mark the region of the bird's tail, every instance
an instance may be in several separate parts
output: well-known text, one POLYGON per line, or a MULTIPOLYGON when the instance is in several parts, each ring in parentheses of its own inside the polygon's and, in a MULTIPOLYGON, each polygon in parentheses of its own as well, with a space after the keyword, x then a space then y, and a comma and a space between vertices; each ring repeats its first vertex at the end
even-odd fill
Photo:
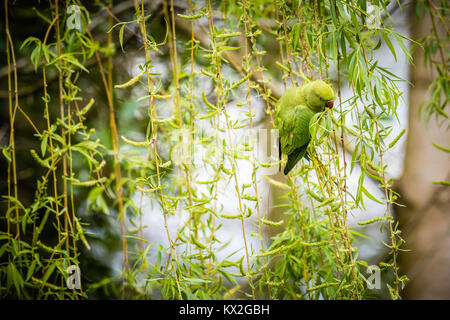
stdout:
POLYGON ((284 174, 287 175, 301 158, 304 156, 305 156, 307 150, 308 144, 294 150, 288 157, 288 160, 286 166, 284 170, 284 174))
POLYGON ((280 138, 278 139, 279 151, 279 171, 281 171, 281 161, 282 157, 281 144, 280 138))

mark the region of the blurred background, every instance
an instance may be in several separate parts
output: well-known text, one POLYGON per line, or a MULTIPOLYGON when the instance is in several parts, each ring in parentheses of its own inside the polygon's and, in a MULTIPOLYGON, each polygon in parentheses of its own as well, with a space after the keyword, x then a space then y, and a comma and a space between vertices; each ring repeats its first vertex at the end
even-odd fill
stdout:
MULTIPOLYGON (((430 85, 437 73, 433 66, 424 64, 424 51, 408 42, 408 49, 413 50, 413 64, 408 61, 398 44, 394 43, 395 50, 399 52, 395 60, 385 43, 374 55, 381 65, 405 80, 397 83, 403 95, 398 110, 398 118, 387 123, 393 127, 392 137, 396 137, 402 130, 407 131, 395 146, 386 153, 389 177, 393 179, 393 189, 402 196, 397 201, 400 205, 392 207, 405 243, 399 256, 400 271, 411 279, 402 293, 404 299, 450 299, 450 194, 448 186, 432 181, 450 180, 449 154, 432 145, 449 147, 448 118, 427 117, 420 112, 423 102, 431 99, 430 85)), ((100 281, 106 275, 113 277, 119 273, 122 264, 120 225, 114 214, 93 214, 93 212, 114 211, 110 206, 92 202, 96 191, 77 189, 75 199, 78 215, 90 224, 86 227, 91 250, 83 250, 80 260, 84 270, 89 270, 87 277, 90 282, 100 281)), ((42 76, 34 67, 29 58, 30 48, 19 49, 24 40, 31 36, 43 39, 48 25, 38 13, 48 10, 44 1, 15 1, 9 8, 11 34, 14 44, 19 82, 19 95, 21 107, 39 128, 46 124, 42 116, 42 76)), ((15 120, 17 175, 22 204, 29 205, 34 197, 37 179, 42 175, 41 169, 30 154, 31 149, 39 150, 40 144, 25 117, 18 113, 15 120)), ((136 141, 145 141, 148 123, 146 101, 138 101, 145 93, 142 87, 131 87, 124 90, 115 90, 116 118, 119 134, 136 141)), ((90 111, 86 124, 96 130, 96 136, 111 150, 112 144, 108 123, 108 105, 100 73, 93 57, 86 62, 90 74, 81 74, 78 82, 84 102, 95 96, 97 106, 90 111)), ((385 206, 369 199, 365 211, 354 211, 349 218, 349 226, 369 237, 357 242, 360 258, 374 264, 384 260, 387 250, 383 243, 389 239, 378 223, 363 227, 356 223, 384 215, 385 206)), ((123 30, 123 52, 119 43, 118 28, 112 31, 115 50, 113 57, 114 83, 124 83, 141 72, 138 66, 145 63, 137 26, 131 25, 123 30)), ((389 6, 392 16, 389 21, 399 33, 416 40, 431 35, 432 22, 429 14, 418 20, 416 1, 393 1, 389 6)), ((0 79, 0 145, 7 146, 9 137, 9 117, 7 103, 8 98, 5 25, 2 12, 1 36, 0 79)), ((150 201, 143 200, 143 223, 154 227, 144 229, 143 236, 152 243, 167 246, 162 215, 156 214, 161 208, 153 206, 150 201)), ((271 85, 281 93, 290 85, 284 85, 280 70, 275 64, 277 43, 274 36, 266 36, 263 49, 268 52, 262 59, 268 77, 272 78, 271 85)), ((106 43, 108 12, 94 1, 83 1, 91 17, 90 28, 100 42, 106 43)), ((162 42, 166 34, 162 2, 149 0, 145 5, 152 18, 148 26, 157 43, 162 42)), ((224 220, 224 225, 217 236, 225 242, 230 241, 230 246, 220 253, 223 258, 236 251, 243 250, 239 234, 239 221, 224 220)), ((153 72, 161 74, 162 87, 170 86, 172 74, 168 43, 159 47, 159 52, 153 56, 153 72)), ((182 45, 190 38, 189 29, 180 20, 177 26, 177 40, 182 72, 188 74, 190 70, 189 51, 182 45)), ((133 20, 134 1, 115 1, 111 11, 119 21, 133 20)), ((236 200, 234 194, 235 186, 232 182, 223 184, 219 204, 229 213, 236 200)), ((254 102, 256 128, 267 127, 267 116, 264 110, 265 102, 255 94, 252 98, 254 102)), ((0 195, 8 194, 7 163, 6 157, 0 157, 0 195)), ((204 91, 210 100, 214 99, 212 81, 198 81, 195 86, 195 96, 201 96, 204 91)), ((145 157, 127 144, 121 143, 121 154, 130 160, 124 165, 133 167, 133 157, 145 157)), ((246 161, 238 161, 241 183, 251 183, 252 172, 246 161)), ((263 207, 269 207, 273 202, 269 184, 263 180, 260 184, 263 207)), ((360 170, 357 166, 347 179, 350 193, 357 189, 360 170)), ((186 222, 186 216, 179 215, 168 219, 169 230, 176 230, 186 222)), ((48 91, 51 96, 57 96, 58 84, 56 73, 48 75, 48 91)), ((351 89, 344 85, 340 98, 344 108, 350 108, 351 89)), ((224 66, 225 77, 237 81, 242 78, 232 67, 224 66)), ((383 196, 382 192, 373 181, 367 180, 365 186, 372 194, 383 196)), ((229 105, 232 120, 238 120, 241 115, 235 101, 229 105)), ((186 13, 189 5, 184 1, 175 1, 176 13, 186 13)), ((199 72, 209 62, 199 56, 195 61, 195 70, 199 72)), ((442 38, 448 41, 448 28, 437 19, 442 38)), ((162 101, 158 104, 158 113, 163 119, 169 112, 163 106, 168 102, 162 101)), ((337 75, 330 66, 330 79, 337 82, 337 75)), ((51 101, 51 111, 57 114, 56 101, 51 101)), ((107 177, 112 171, 112 166, 106 166, 104 173, 107 177)), ((138 192, 128 195, 139 203, 138 192)), ((96 292, 97 297, 108 297, 108 293, 96 292)), ((110 152, 104 156, 108 163, 113 156, 110 152)), ((83 165, 75 163, 82 177, 83 165)), ((201 18, 198 23, 207 25, 207 18, 201 18)), ((220 7, 220 1, 213 1, 213 7, 220 7)), ((260 248, 256 238, 252 247, 260 248)), ((199 29, 196 36, 201 37, 203 31, 199 29)), ((347 118, 349 125, 356 119, 347 118)), ((7 211, 2 203, 2 213, 7 211)))

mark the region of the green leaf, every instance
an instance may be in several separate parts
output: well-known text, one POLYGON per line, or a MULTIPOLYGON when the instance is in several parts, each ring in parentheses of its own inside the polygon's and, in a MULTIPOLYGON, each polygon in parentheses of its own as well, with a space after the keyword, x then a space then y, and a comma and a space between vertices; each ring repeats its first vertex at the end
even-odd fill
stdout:
POLYGON ((41 149, 42 157, 46 156, 45 155, 46 149, 47 148, 48 134, 44 134, 41 142, 41 149))
POLYGON ((292 40, 293 50, 296 50, 298 43, 299 39, 300 25, 301 24, 297 23, 292 27, 292 30, 291 34, 292 40))
POLYGON ((123 24, 120 29, 119 34, 119 40, 122 51, 124 52, 123 45, 123 36, 124 28, 126 25, 127 24, 123 24))
POLYGON ((393 35, 397 42, 400 46, 405 55, 407 56, 409 60, 412 60, 412 56, 411 56, 409 51, 406 47, 402 39, 395 33, 393 33, 393 35))
POLYGON ((8 248, 9 244, 7 243, 3 244, 0 248, 0 258, 2 257, 4 253, 8 248))
POLYGON ((12 162, 11 156, 10 155, 9 148, 7 148, 3 147, 2 150, 2 152, 4 156, 7 160, 8 162, 12 162))
POLYGON ((55 262, 53 263, 49 266, 42 279, 42 282, 45 283, 46 283, 49 278, 53 272, 56 267, 57 263, 55 262))
POLYGON ((397 60, 397 58, 395 50, 393 45, 389 38, 389 36, 385 33, 387 32, 381 32, 381 34, 383 38, 384 39, 386 44, 391 52, 395 60, 396 62, 397 60))
POLYGON ((35 37, 32 36, 25 39, 20 48, 20 50, 25 47, 30 45, 31 43, 36 42, 37 44, 41 43, 41 40, 35 37))
POLYGON ((388 149, 391 149, 399 140, 404 134, 406 131, 406 129, 403 129, 399 135, 395 138, 394 139, 388 146, 388 149))
POLYGON ((26 278, 26 281, 29 281, 31 278, 34 272, 35 268, 37 264, 37 260, 33 260, 29 269, 28 270, 26 278))
POLYGON ((37 71, 38 65, 39 67, 41 51, 41 47, 40 43, 39 43, 32 52, 30 58, 34 66, 35 71, 37 71))
POLYGON ((333 33, 332 31, 332 36, 330 44, 331 48, 333 64, 336 71, 337 71, 338 63, 338 45, 336 39, 336 31, 334 31, 333 33))
MULTIPOLYGON (((365 174, 363 170, 358 180, 358 186, 357 191, 356 202, 357 204, 361 203, 362 207, 365 208, 362 196, 363 186, 365 174)), ((363 165, 361 165, 361 169, 363 169, 363 165)))
POLYGON ((448 153, 450 153, 450 148, 447 148, 439 145, 433 142, 432 141, 432 145, 436 148, 448 153))
POLYGON ((9 262, 8 267, 7 273, 8 275, 7 279, 7 283, 11 284, 12 281, 12 283, 16 289, 18 296, 21 296, 24 283, 22 276, 19 272, 14 264, 15 263, 9 262))
POLYGON ((374 196, 370 194, 364 186, 361 186, 362 190, 362 191, 367 197, 373 201, 374 201, 380 204, 385 204, 374 197, 374 196))
POLYGON ((446 181, 442 180, 443 181, 434 181, 431 183, 436 184, 440 184, 446 186, 450 186, 450 181, 446 181))

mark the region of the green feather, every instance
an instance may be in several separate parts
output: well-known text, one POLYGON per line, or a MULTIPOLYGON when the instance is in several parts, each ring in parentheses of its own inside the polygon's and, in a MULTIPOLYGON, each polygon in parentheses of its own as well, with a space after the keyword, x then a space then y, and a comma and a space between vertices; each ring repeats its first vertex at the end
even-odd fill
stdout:
POLYGON ((327 102, 335 98, 335 94, 331 86, 320 80, 316 80, 299 87, 288 89, 279 100, 275 109, 275 124, 279 131, 279 143, 280 153, 287 155, 288 159, 284 172, 285 174, 289 173, 299 160, 304 157, 310 161, 310 156, 306 153, 307 147, 311 139, 309 128, 310 123, 315 114, 323 112, 327 102))
POLYGON ((290 154, 288 156, 288 160, 286 166, 284 170, 284 174, 287 175, 292 169, 296 164, 299 161, 306 155, 307 156, 306 150, 307 151, 308 144, 305 145, 295 150, 290 154))

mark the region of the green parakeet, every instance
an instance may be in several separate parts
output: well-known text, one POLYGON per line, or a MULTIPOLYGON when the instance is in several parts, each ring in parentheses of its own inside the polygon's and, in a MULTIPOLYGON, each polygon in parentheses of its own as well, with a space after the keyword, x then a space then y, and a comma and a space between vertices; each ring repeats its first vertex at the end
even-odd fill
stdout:
POLYGON ((309 159, 306 153, 308 145, 311 139, 309 130, 310 122, 315 114, 319 113, 324 111, 326 107, 333 108, 333 101, 336 96, 332 86, 321 80, 316 80, 308 83, 302 86, 288 89, 278 101, 275 110, 275 125, 279 132, 279 138, 280 158, 281 160, 281 152, 289 157, 283 174, 287 175, 301 158, 305 156, 309 159))

